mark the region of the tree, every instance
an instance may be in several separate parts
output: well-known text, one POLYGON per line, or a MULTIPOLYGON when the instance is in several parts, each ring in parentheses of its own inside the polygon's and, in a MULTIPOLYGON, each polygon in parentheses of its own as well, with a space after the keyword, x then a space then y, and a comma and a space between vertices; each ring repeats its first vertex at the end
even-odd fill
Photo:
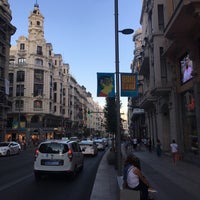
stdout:
POLYGON ((104 109, 105 119, 106 119, 105 122, 105 128, 107 132, 113 135, 117 132, 117 122, 116 109, 116 105, 115 98, 113 97, 107 97, 106 100, 106 104, 104 109))

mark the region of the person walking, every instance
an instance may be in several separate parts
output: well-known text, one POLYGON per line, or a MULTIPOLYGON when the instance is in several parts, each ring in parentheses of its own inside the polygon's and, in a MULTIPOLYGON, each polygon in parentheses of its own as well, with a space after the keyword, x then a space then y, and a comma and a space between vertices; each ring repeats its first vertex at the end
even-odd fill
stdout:
POLYGON ((156 148, 157 156, 160 157, 161 157, 162 150, 161 149, 161 143, 159 139, 157 139, 157 143, 156 148))
POLYGON ((170 143, 171 152, 174 165, 175 164, 176 164, 178 153, 178 145, 174 139, 173 138, 171 145, 170 143))
POLYGON ((123 178, 124 182, 123 186, 128 189, 141 191, 140 192, 140 200, 148 200, 149 198, 149 190, 153 190, 152 186, 151 186, 147 180, 143 175, 141 171, 141 169, 140 162, 138 158, 132 154, 133 155, 128 155, 125 161, 123 178))
POLYGON ((136 137, 134 137, 133 140, 133 146, 134 150, 137 150, 137 147, 138 141, 136 137))
POLYGON ((148 148, 149 152, 152 152, 152 146, 151 142, 152 144, 150 137, 148 140, 148 148))

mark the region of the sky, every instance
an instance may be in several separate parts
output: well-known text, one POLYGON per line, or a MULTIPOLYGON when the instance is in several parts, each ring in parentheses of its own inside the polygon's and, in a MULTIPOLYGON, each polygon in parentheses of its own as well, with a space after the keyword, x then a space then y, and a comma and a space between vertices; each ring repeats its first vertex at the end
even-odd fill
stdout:
MULTIPOLYGON (((40 11, 44 17, 44 36, 47 43, 52 43, 54 54, 62 54, 63 62, 70 64, 70 72, 79 84, 85 86, 86 90, 92 94, 93 99, 103 107, 105 104, 105 97, 97 97, 97 72, 102 72, 115 73, 115 25, 114 0, 32 0, 8 0, 12 14, 12 20, 11 22, 17 29, 16 33, 11 37, 11 45, 16 45, 16 40, 21 36, 28 37, 28 18, 36 2, 38 3, 40 11)), ((141 27, 140 20, 142 4, 142 0, 118 0, 118 12, 119 30, 130 28, 136 31, 141 27)), ((134 56, 133 57, 134 48, 133 35, 124 35, 119 32, 119 72, 131 72, 130 66, 134 56)), ((122 103, 122 112, 127 112, 127 97, 121 97, 120 99, 122 103)))

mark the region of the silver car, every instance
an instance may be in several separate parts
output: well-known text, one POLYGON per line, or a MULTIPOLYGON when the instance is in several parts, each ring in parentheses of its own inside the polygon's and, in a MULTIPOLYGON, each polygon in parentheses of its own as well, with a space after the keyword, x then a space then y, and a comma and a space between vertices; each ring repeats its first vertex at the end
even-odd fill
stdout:
POLYGON ((21 150, 21 145, 19 143, 12 141, 10 142, 0 142, 0 156, 8 156, 16 154, 19 154, 21 150))

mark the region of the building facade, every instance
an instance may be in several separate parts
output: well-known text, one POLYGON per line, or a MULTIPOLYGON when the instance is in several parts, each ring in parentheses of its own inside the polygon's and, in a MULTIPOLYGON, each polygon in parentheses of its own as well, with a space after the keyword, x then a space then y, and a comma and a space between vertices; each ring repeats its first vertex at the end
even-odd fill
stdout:
POLYGON ((9 108, 10 104, 8 100, 9 90, 8 72, 9 60, 9 56, 10 44, 11 36, 15 33, 16 29, 11 23, 10 23, 12 19, 11 12, 9 4, 7 0, 2 0, 0 3, 0 142, 5 134, 7 117, 7 112, 9 108))
POLYGON ((10 88, 9 98, 12 103, 12 105, 8 112, 7 119, 7 128, 4 137, 5 140, 16 140, 22 142, 30 142, 36 144, 42 140, 54 138, 77 136, 83 136, 87 120, 88 101, 87 97, 88 93, 85 87, 79 85, 73 76, 69 73, 70 67, 69 63, 64 63, 61 54, 54 54, 52 43, 46 43, 44 36, 44 18, 39 8, 39 4, 35 4, 33 11, 30 12, 28 30, 28 37, 20 36, 16 42, 16 46, 12 46, 10 49, 9 68, 9 76, 10 88))
POLYGON ((135 52, 135 56, 132 65, 132 71, 138 71, 140 77, 142 75, 142 81, 139 81, 141 92, 136 99, 129 99, 129 106, 132 110, 136 108, 144 109, 144 116, 140 117, 132 112, 131 119, 132 126, 138 126, 145 125, 146 129, 140 129, 137 136, 141 137, 145 136, 151 139, 155 147, 157 139, 161 140, 163 151, 170 151, 170 144, 173 138, 178 142, 180 150, 185 156, 192 159, 199 160, 199 145, 200 129, 199 124, 200 120, 199 115, 199 92, 200 70, 199 65, 200 61, 199 57, 200 53, 200 33, 198 29, 200 21, 199 15, 200 1, 196 0, 189 1, 185 0, 168 1, 160 0, 156 1, 150 0, 144 0, 142 9, 140 22, 142 27, 142 33, 140 34, 141 44, 135 52), (143 120, 143 124, 138 120, 143 120), (140 56, 137 55, 140 51, 140 56))

